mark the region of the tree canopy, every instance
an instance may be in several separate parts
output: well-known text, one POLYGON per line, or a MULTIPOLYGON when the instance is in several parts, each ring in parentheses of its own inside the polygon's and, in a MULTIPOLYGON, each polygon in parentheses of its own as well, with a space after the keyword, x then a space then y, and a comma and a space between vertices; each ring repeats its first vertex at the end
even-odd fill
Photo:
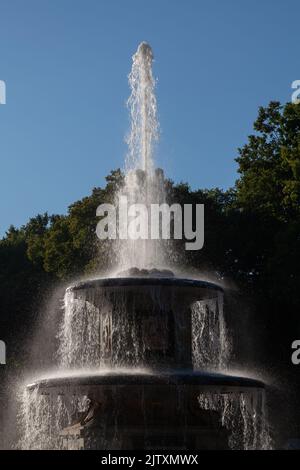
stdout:
MULTIPOLYGON (((182 262, 200 271, 214 270, 221 278, 230 279, 248 296, 255 298, 258 314, 264 316, 266 323, 279 316, 283 308, 292 321, 300 304, 299 282, 300 271, 300 106, 290 103, 283 105, 273 101, 266 107, 260 107, 253 131, 244 146, 238 150, 237 160, 239 176, 234 187, 226 190, 220 188, 191 190, 188 184, 180 182, 176 184, 168 179, 166 186, 169 201, 182 203, 203 203, 205 207, 205 247, 197 252, 185 252, 180 240, 176 245, 182 262)), ((95 234, 97 221, 96 210, 99 204, 112 201, 123 180, 122 171, 116 170, 107 175, 105 188, 94 188, 90 195, 72 204, 65 215, 55 215, 41 214, 29 220, 27 224, 19 228, 10 227, 0 242, 0 304, 2 337, 15 328, 11 325, 30 322, 39 295, 46 286, 59 280, 67 280, 83 274, 106 271, 113 262, 108 242, 98 240, 95 234)))

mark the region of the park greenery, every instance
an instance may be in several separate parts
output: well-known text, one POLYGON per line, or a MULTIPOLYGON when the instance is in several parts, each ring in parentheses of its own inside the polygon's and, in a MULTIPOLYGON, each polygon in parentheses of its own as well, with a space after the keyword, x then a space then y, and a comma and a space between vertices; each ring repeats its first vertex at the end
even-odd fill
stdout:
MULTIPOLYGON (((272 102, 266 107, 260 107, 254 126, 254 130, 243 147, 238 150, 237 160, 239 176, 234 187, 227 190, 217 188, 191 190, 188 184, 166 180, 166 188, 169 202, 205 204, 205 244, 201 251, 185 252, 183 242, 177 242, 177 249, 186 265, 196 270, 217 273, 218 277, 230 281, 244 298, 251 300, 253 316, 264 329, 273 331, 272 342, 281 334, 289 341, 290 330, 284 331, 283 318, 295 327, 300 303, 300 106, 290 103, 282 105, 278 102, 272 102)), ((123 176, 120 170, 114 170, 107 176, 105 188, 93 188, 91 195, 71 204, 66 215, 41 214, 29 220, 27 224, 19 228, 10 226, 0 243, 0 312, 1 336, 9 345, 16 343, 33 321, 47 291, 57 284, 83 275, 108 271, 114 262, 109 243, 98 239, 95 234, 97 222, 96 209, 100 204, 113 201, 116 192, 122 184, 123 176)), ((282 361, 288 360, 289 351, 287 343, 287 359, 283 353, 282 361)))

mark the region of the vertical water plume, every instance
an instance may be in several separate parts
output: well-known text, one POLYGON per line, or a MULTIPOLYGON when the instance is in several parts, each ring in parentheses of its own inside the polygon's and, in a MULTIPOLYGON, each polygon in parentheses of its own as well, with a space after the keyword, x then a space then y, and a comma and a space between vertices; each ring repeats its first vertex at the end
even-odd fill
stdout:
POLYGON ((162 266, 164 262, 164 242, 160 239, 151 240, 150 229, 155 224, 159 225, 159 220, 149 220, 151 204, 160 204, 165 202, 164 179, 163 171, 154 167, 154 149, 159 136, 159 124, 157 114, 157 103, 155 93, 155 81, 152 70, 153 54, 151 47, 146 43, 142 41, 133 57, 132 67, 129 77, 129 82, 131 93, 127 103, 129 110, 131 123, 129 134, 127 138, 128 150, 125 165, 125 183, 121 191, 117 194, 116 203, 118 203, 120 196, 127 196, 128 206, 136 204, 144 205, 149 213, 139 213, 140 222, 135 229, 136 235, 141 226, 148 228, 148 233, 144 235, 140 234, 133 238, 129 237, 124 239, 119 235, 116 245, 120 269, 127 269, 133 266, 141 268, 158 266, 162 266))
POLYGON ((131 90, 131 94, 127 102, 130 113, 131 121, 131 126, 130 133, 127 139, 129 150, 126 162, 127 171, 140 169, 146 172, 148 176, 152 175, 154 167, 153 158, 154 145, 158 138, 158 133, 159 125, 157 117, 157 105, 155 93, 155 80, 153 76, 152 69, 153 53, 151 47, 146 43, 142 41, 133 57, 133 62, 131 71, 129 75, 129 82, 131 90))

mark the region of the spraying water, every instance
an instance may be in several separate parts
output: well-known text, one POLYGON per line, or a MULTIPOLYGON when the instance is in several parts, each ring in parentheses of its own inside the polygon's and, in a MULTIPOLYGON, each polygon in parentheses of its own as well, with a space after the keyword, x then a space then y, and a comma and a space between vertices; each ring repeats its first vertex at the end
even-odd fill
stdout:
MULTIPOLYGON (((154 160, 155 145, 159 137, 159 124, 157 114, 157 103, 155 93, 155 81, 152 70, 153 54, 151 47, 143 41, 132 58, 132 67, 129 77, 129 82, 131 93, 127 103, 129 109, 131 125, 129 134, 127 138, 128 150, 125 165, 125 185, 117 196, 117 200, 121 195, 127 196, 128 205, 143 204, 149 210, 151 204, 160 204, 165 202, 164 179, 163 170, 155 169, 154 160)), ((127 269, 133 266, 140 268, 162 266, 165 261, 164 243, 161 239, 155 240, 139 238, 134 240, 130 239, 123 240, 119 237, 116 244, 117 254, 120 269, 127 269)), ((146 213, 140 216, 141 226, 149 226, 150 222, 146 213)), ((159 224, 159 221, 151 221, 152 224, 159 224)))
POLYGON ((151 47, 146 43, 142 41, 133 57, 133 62, 131 71, 129 75, 129 82, 131 90, 131 94, 127 102, 130 113, 131 121, 131 130, 127 140, 129 150, 126 161, 127 171, 140 169, 146 172, 147 177, 152 176, 154 168, 153 155, 154 145, 158 138, 158 133, 159 125, 157 117, 157 105, 155 93, 155 80, 153 77, 152 69, 153 53, 151 47))

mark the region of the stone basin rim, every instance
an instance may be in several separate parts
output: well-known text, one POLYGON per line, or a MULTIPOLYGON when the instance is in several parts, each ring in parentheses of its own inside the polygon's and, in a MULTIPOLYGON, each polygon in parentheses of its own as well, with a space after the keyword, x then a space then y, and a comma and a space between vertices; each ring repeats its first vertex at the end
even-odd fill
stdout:
POLYGON ((110 288, 127 287, 154 287, 161 286, 165 287, 190 288, 198 288, 217 291, 223 293, 224 289, 218 284, 208 281, 187 278, 165 277, 125 277, 103 278, 93 279, 85 281, 81 281, 72 285, 67 288, 68 291, 74 291, 82 289, 90 289, 98 287, 110 288))
POLYGON ((232 389, 265 389, 265 385, 262 381, 251 378, 217 373, 197 371, 185 372, 178 372, 160 373, 159 371, 156 373, 135 373, 113 372, 102 374, 92 374, 63 376, 57 377, 42 378, 32 383, 27 385, 27 389, 33 389, 39 387, 48 389, 54 387, 91 386, 154 385, 190 385, 208 387, 226 387, 232 389))

